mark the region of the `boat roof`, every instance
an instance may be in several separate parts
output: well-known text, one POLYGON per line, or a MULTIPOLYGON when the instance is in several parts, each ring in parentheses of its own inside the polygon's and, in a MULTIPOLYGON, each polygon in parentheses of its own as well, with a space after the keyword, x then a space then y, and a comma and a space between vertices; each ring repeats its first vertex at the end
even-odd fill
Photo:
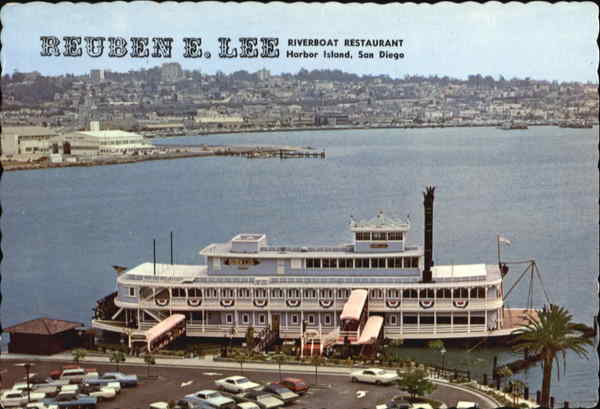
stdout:
POLYGON ((394 217, 386 216, 382 210, 376 216, 370 219, 358 220, 351 219, 351 223, 350 226, 352 231, 406 231, 410 229, 410 224, 394 217))
POLYGON ((453 278, 460 279, 477 278, 482 277, 489 280, 499 279, 501 277, 499 269, 497 265, 483 264, 464 264, 462 265, 444 265, 434 266, 431 268, 433 280, 453 278))
POLYGON ((249 258, 321 258, 349 257, 356 258, 366 257, 370 258, 399 256, 408 257, 422 255, 422 247, 416 246, 406 246, 404 251, 395 252, 365 253, 355 252, 353 245, 347 244, 336 246, 273 246, 261 247, 258 252, 240 252, 232 251, 232 245, 230 241, 225 243, 215 243, 207 246, 198 253, 203 256, 224 257, 249 258))
POLYGON ((177 277, 181 278, 186 277, 193 277, 201 275, 206 275, 207 266, 203 265, 191 265, 173 264, 156 263, 146 262, 135 267, 127 271, 126 274, 130 274, 142 276, 155 276, 154 272, 156 271, 156 276, 169 277, 177 277))

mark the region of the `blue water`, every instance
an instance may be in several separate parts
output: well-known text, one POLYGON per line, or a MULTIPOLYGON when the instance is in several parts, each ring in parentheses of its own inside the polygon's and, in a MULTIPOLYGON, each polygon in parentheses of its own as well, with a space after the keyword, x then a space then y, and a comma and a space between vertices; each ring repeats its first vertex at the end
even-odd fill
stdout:
MULTIPOLYGON (((380 210, 411 220, 410 242, 421 244, 423 233, 422 191, 426 185, 436 185, 434 237, 435 264, 496 263, 496 234, 501 234, 512 240, 512 246, 503 246, 503 258, 512 260, 535 259, 552 302, 568 307, 576 320, 590 324, 598 309, 598 129, 564 129, 553 127, 534 127, 524 131, 503 131, 491 128, 406 129, 234 134, 174 138, 160 143, 255 144, 285 144, 326 149, 327 159, 255 160, 227 157, 194 158, 110 166, 54 169, 5 173, 1 182, 2 218, 2 324, 6 326, 43 315, 88 323, 96 300, 115 289, 114 264, 132 266, 152 259, 152 238, 157 238, 158 261, 169 262, 169 232, 174 231, 174 256, 177 263, 201 263, 197 251, 209 243, 226 241, 239 232, 265 232, 270 244, 318 245, 350 242, 349 217, 368 218, 380 210)), ((553 393, 558 400, 588 401, 587 407, 597 400, 598 358, 591 349, 590 360, 571 358, 559 382, 554 380, 553 393)), ((450 351, 447 357, 459 365, 489 365, 489 355, 498 353, 500 361, 514 359, 509 351, 475 351, 466 356, 464 351, 450 351)), ((509 306, 526 306, 529 283, 524 281, 508 298, 509 306)), ((524 374, 534 391, 540 386, 540 371, 537 367, 524 374)), ((534 305, 541 306, 545 299, 538 281, 534 288, 534 305)), ((518 277, 523 268, 515 266, 510 273, 507 286, 518 277)))

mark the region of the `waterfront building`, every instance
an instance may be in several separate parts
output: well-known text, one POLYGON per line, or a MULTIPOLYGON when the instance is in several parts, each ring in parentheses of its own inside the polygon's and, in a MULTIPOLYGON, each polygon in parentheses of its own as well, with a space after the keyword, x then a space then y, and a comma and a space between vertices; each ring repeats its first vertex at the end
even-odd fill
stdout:
POLYGON ((49 155, 50 140, 57 136, 56 131, 51 128, 35 126, 23 126, 21 127, 2 127, 0 150, 0 154, 3 158, 22 161, 38 159, 49 155))
POLYGON ((433 190, 428 190, 425 203, 425 247, 416 246, 409 243, 410 222, 380 214, 372 219, 363 221, 351 220, 352 243, 326 247, 269 245, 265 234, 238 234, 228 242, 212 244, 199 251, 206 261, 204 265, 184 265, 145 263, 130 269, 118 269, 117 291, 99 302, 92 325, 97 328, 127 335, 130 341, 143 339, 144 333, 174 314, 184 315, 186 335, 193 337, 243 337, 249 327, 285 339, 304 339, 308 332, 324 347, 342 343, 369 344, 381 338, 398 339, 481 338, 506 336, 525 321, 526 314, 534 314, 534 310, 504 310, 502 282, 506 267, 495 264, 433 265, 432 236, 433 190))

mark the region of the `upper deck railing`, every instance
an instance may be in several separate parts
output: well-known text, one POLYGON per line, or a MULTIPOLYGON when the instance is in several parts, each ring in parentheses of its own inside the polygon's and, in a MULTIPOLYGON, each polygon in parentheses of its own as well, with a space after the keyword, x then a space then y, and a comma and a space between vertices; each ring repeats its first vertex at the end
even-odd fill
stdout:
MULTIPOLYGON (((294 253, 329 252, 345 252, 354 253, 354 245, 350 244, 346 244, 344 245, 336 246, 332 247, 306 246, 297 247, 287 246, 271 246, 261 247, 260 250, 262 252, 294 253)), ((417 246, 405 246, 405 251, 417 250, 420 248, 417 246)))
MULTIPOLYGON (((416 275, 400 277, 364 276, 357 277, 347 276, 328 276, 324 277, 312 276, 266 277, 240 276, 228 276, 224 275, 195 277, 180 277, 161 275, 154 276, 148 275, 139 275, 127 273, 120 279, 134 281, 175 283, 184 284, 217 283, 222 284, 251 284, 262 285, 285 284, 403 284, 418 283, 421 279, 420 275, 416 275)), ((473 277, 452 277, 436 278, 433 284, 437 283, 485 281, 486 276, 475 276, 473 277)))

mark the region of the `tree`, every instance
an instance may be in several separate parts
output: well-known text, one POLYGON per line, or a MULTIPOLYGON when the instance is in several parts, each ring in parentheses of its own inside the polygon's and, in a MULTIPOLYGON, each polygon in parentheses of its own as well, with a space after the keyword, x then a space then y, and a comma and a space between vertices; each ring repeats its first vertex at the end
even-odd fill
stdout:
POLYGON ((144 361, 147 365, 147 376, 149 376, 149 374, 150 366, 156 364, 156 361, 153 355, 148 353, 144 354, 144 361))
POLYGON ((121 351, 113 351, 111 354, 110 358, 110 362, 112 362, 116 363, 116 371, 119 371, 119 363, 124 362, 125 362, 126 358, 125 354, 121 351))
POLYGON ((425 371, 421 370, 415 370, 405 374, 399 373, 400 378, 397 382, 399 389, 410 394, 411 399, 414 399, 418 396, 423 396, 434 391, 436 387, 433 383, 428 380, 425 371))
POLYGON ((247 329, 245 336, 245 340, 248 351, 249 351, 253 348, 254 344, 255 332, 253 327, 251 326, 250 325, 247 329))
POLYGON ((74 363, 75 361, 78 365, 80 361, 80 360, 84 359, 87 354, 85 350, 83 349, 74 349, 72 352, 74 363))
MULTIPOLYGON (((566 366, 566 351, 573 351, 580 357, 589 358, 585 345, 592 345, 592 341, 588 338, 583 337, 577 330, 573 328, 572 316, 566 309, 550 303, 549 308, 545 308, 535 316, 527 316, 528 325, 512 332, 517 336, 514 341, 513 349, 518 352, 527 349, 533 353, 541 356, 543 375, 541 397, 541 407, 549 407, 552 369, 555 358, 560 353, 563 358, 563 370, 566 366)), ((557 369, 560 378, 560 360, 557 369)))

